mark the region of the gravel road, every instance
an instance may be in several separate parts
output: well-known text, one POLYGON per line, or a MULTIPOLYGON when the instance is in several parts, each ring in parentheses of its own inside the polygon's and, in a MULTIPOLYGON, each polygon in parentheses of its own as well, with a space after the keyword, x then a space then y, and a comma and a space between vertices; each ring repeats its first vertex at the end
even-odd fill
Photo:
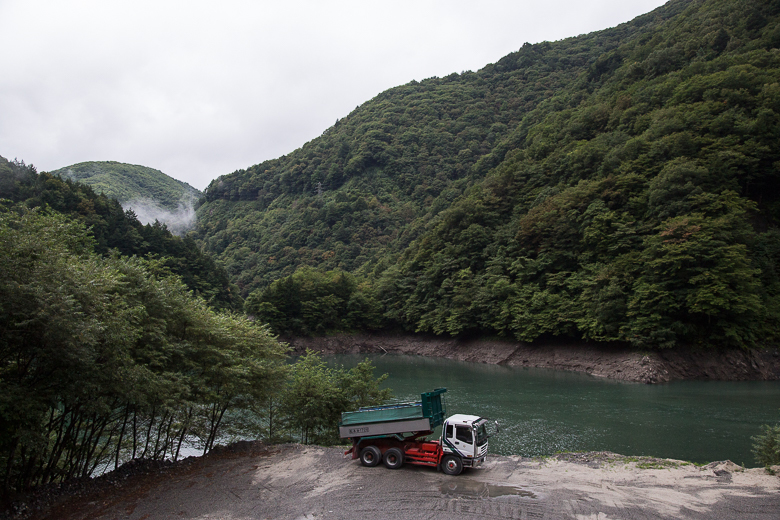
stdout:
POLYGON ((532 459, 515 456, 494 456, 484 465, 453 478, 429 468, 406 465, 398 470, 362 467, 358 462, 343 457, 343 449, 292 445, 266 447, 258 443, 245 443, 239 448, 214 453, 209 456, 99 486, 82 496, 65 498, 34 518, 41 520, 128 519, 228 519, 483 519, 487 518, 609 520, 622 519, 756 519, 777 520, 780 515, 780 478, 757 468, 745 470, 729 462, 715 463, 702 468, 676 461, 653 459, 631 459, 608 453, 567 454, 545 459, 532 459))

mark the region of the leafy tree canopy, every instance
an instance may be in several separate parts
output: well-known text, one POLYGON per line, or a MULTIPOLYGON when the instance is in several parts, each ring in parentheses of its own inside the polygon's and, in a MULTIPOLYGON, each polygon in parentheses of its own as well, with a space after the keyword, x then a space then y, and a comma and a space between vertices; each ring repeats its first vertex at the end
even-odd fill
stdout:
POLYGON ((732 0, 673 0, 661 8, 615 28, 560 41, 528 45, 481 70, 415 82, 385 91, 336 123, 321 136, 288 155, 218 178, 209 187, 200 214, 199 237, 205 247, 224 261, 229 274, 244 294, 278 289, 303 265, 355 273, 374 287, 387 324, 439 334, 494 333, 531 341, 543 335, 566 335, 590 340, 627 342, 642 347, 670 347, 683 343, 750 346, 773 340, 780 316, 778 301, 780 138, 780 2, 745 3, 732 0))
POLYGON ((341 331, 352 331, 379 328, 382 320, 381 310, 373 288, 365 282, 359 282, 357 278, 349 273, 341 271, 322 272, 308 267, 302 267, 292 275, 276 281, 263 290, 257 290, 248 297, 245 303, 245 310, 261 321, 270 325, 274 331, 280 334, 297 335, 319 335, 341 331))
POLYGON ((208 451, 215 443, 229 410, 246 409, 278 388, 284 377, 286 347, 278 343, 267 328, 234 313, 214 311, 202 298, 195 298, 178 277, 171 276, 160 262, 112 254, 105 256, 94 253, 94 240, 82 224, 61 214, 15 206, 0 209, 0 320, 0 462, 4 469, 0 482, 0 490, 6 492, 70 478, 89 476, 98 468, 135 458, 177 456, 185 438, 208 451))
POLYGON ((383 402, 391 392, 378 386, 387 376, 374 378, 372 365, 367 360, 350 370, 328 367, 312 352, 294 364, 286 363, 287 346, 278 342, 267 327, 242 315, 214 309, 187 289, 179 277, 170 274, 160 261, 124 256, 115 251, 105 257, 96 253, 94 239, 83 224, 63 214, 14 204, 0 209, 0 365, 0 497, 43 484, 100 473, 128 460, 178 458, 183 446, 209 451, 217 444, 237 437, 298 438, 305 442, 335 440, 340 412, 383 402))

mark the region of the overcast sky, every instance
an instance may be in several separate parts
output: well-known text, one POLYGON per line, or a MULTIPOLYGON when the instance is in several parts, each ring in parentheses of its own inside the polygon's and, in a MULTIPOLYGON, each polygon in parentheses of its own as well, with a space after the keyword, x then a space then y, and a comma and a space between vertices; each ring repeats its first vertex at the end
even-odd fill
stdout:
POLYGON ((111 160, 154 167, 201 190, 215 177, 294 151, 383 90, 415 80, 481 68, 520 48, 524 42, 552 41, 618 25, 665 3, 660 0, 392 0, 178 1, 155 0, 0 0, 0 155, 34 164, 41 172, 85 161, 111 160))

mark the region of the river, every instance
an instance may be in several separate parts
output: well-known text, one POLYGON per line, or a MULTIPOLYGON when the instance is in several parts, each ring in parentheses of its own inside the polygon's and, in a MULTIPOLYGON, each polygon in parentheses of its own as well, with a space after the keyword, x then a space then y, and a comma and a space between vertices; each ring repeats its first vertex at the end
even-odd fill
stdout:
POLYGON ((376 367, 375 375, 390 374, 383 387, 390 387, 399 400, 418 400, 420 392, 446 387, 447 414, 468 413, 498 420, 502 432, 491 440, 490 452, 505 455, 540 456, 562 451, 610 451, 626 455, 645 455, 704 463, 728 459, 750 468, 757 465, 751 450, 751 437, 761 433, 761 424, 774 424, 780 421, 780 382, 758 382, 683 381, 653 385, 612 381, 579 373, 467 363, 439 358, 392 355, 336 355, 323 357, 331 363, 351 367, 368 357, 376 367))

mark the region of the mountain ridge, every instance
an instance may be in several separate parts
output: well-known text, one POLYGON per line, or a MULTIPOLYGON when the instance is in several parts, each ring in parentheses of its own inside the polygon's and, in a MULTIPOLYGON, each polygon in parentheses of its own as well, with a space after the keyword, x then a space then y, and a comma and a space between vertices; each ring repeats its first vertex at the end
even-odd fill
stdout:
POLYGON ((622 341, 644 349, 683 344, 749 346, 772 340, 780 313, 778 276, 778 154, 773 146, 779 134, 780 1, 745 6, 728 0, 676 0, 619 27, 555 42, 528 45, 479 71, 410 83, 381 93, 293 153, 214 180, 207 190, 197 231, 205 249, 220 257, 247 299, 247 310, 272 323, 282 307, 300 297, 301 319, 309 324, 326 321, 324 298, 374 298, 387 325, 436 334, 490 333, 528 341, 547 335, 567 335, 593 341, 622 341), (336 277, 305 273, 289 279, 300 265, 353 273, 362 292, 343 292, 336 277))
POLYGON ((87 161, 64 167, 49 173, 88 185, 97 193, 103 193, 108 197, 117 199, 124 208, 133 211, 142 223, 149 224, 158 221, 165 224, 175 234, 182 235, 191 229, 194 224, 194 206, 203 195, 200 191, 186 183, 173 178, 159 170, 145 166, 111 161, 87 161))
MULTIPOLYGON (((362 211, 364 201, 373 210, 396 202, 395 192, 406 194, 404 207, 391 217, 392 227, 397 229, 409 219, 409 212, 417 219, 445 207, 461 192, 470 175, 481 176, 503 159, 503 155, 522 137, 521 119, 540 102, 546 99, 616 44, 621 34, 632 33, 656 18, 666 19, 676 11, 670 7, 595 34, 610 36, 602 41, 590 34, 555 42, 528 45, 479 71, 411 82, 378 94, 324 132, 321 137, 284 156, 215 179, 205 191, 209 217, 201 219, 201 235, 208 250, 218 255, 233 256, 230 249, 239 247, 224 223, 231 215, 222 215, 221 200, 247 205, 240 212, 263 211, 279 212, 284 205, 298 205, 286 197, 298 197, 307 205, 320 182, 328 193, 344 187, 336 204, 348 202, 362 211), (565 47, 568 41, 580 42, 576 47, 565 47), (392 162, 391 171, 380 171, 392 162), (379 179, 372 178, 379 170, 379 179)), ((360 226, 366 225, 378 231, 380 237, 369 237, 370 232, 352 232, 347 242, 325 230, 317 230, 322 242, 359 243, 366 259, 348 258, 350 251, 334 251, 334 258, 344 259, 341 267, 351 271, 375 256, 384 243, 399 238, 386 233, 389 223, 385 215, 371 215, 361 219, 360 226)), ((282 275, 289 275, 297 265, 312 264, 333 248, 315 247, 316 252, 312 258, 284 259, 268 250, 278 266, 259 282, 238 279, 239 285, 248 293, 282 275)), ((290 242, 295 249, 308 248, 308 240, 273 223, 265 225, 260 239, 290 242)), ((416 235, 417 230, 409 230, 396 247, 400 249, 416 235)), ((340 267, 336 262, 326 260, 325 267, 340 267)), ((243 268, 235 266, 236 275, 243 268)))

